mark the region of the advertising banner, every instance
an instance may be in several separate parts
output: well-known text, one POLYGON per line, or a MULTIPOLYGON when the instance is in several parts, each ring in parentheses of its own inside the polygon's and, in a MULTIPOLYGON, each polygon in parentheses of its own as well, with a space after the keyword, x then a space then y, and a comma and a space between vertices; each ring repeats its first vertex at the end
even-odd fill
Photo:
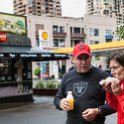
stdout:
POLYGON ((2 13, 0 13, 0 31, 2 32, 13 33, 23 35, 27 35, 27 31, 26 18, 25 16, 20 16, 12 14, 2 13))

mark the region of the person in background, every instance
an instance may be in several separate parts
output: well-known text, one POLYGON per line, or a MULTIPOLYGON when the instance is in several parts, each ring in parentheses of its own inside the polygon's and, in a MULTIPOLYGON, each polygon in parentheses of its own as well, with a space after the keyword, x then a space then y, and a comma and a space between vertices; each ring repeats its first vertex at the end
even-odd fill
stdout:
POLYGON ((61 85, 54 99, 54 103, 57 109, 67 111, 67 119, 66 124, 104 124, 105 122, 105 116, 111 114, 115 112, 108 104, 105 104, 106 98, 106 96, 105 91, 99 83, 101 79, 106 79, 104 78, 108 77, 108 73, 102 70, 91 65, 92 56, 90 51, 90 47, 86 44, 80 43, 74 47, 73 52, 72 54, 73 58, 74 69, 64 74, 61 81, 61 85), (68 110, 70 109, 70 105, 66 97, 68 91, 72 91, 74 99, 74 109, 72 110, 68 110))
POLYGON ((71 68, 70 66, 69 70, 70 72, 73 68, 74 70, 73 58, 71 58, 71 68))
POLYGON ((16 80, 18 84, 17 85, 18 89, 18 93, 22 93, 23 91, 23 87, 24 89, 23 85, 22 80, 23 82, 23 70, 24 66, 23 68, 23 63, 22 59, 18 59, 15 64, 14 66, 17 68, 17 79, 16 80))
POLYGON ((109 81, 108 78, 104 80, 101 81, 102 83, 103 88, 106 90, 106 97, 108 102, 112 108, 116 111, 117 111, 118 115, 118 124, 124 124, 124 50, 120 50, 122 51, 117 51, 113 53, 112 54, 109 58, 109 65, 113 78, 109 78, 109 81))

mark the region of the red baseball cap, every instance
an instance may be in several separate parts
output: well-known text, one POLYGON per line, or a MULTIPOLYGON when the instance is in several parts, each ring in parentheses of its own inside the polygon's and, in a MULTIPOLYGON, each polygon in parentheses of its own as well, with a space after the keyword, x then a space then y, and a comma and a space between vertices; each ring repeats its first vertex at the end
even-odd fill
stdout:
POLYGON ((75 57, 77 57, 82 54, 87 54, 89 57, 91 55, 90 48, 87 44, 81 43, 77 44, 76 46, 74 46, 72 55, 75 57))

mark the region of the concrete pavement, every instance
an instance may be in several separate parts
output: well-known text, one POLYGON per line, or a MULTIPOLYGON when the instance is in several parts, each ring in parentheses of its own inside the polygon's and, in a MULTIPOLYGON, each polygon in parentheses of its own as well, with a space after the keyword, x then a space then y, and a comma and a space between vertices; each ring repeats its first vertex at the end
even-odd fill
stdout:
MULTIPOLYGON (((53 97, 46 97, 44 96, 40 97, 34 96, 34 103, 22 104, 24 105, 12 108, 11 107, 7 109, 0 110, 0 124, 65 124, 66 116, 66 112, 64 111, 60 111, 56 109, 55 108, 53 104, 53 97)), ((107 117, 107 119, 106 124, 116 124, 116 115, 114 114, 112 115, 107 117)))

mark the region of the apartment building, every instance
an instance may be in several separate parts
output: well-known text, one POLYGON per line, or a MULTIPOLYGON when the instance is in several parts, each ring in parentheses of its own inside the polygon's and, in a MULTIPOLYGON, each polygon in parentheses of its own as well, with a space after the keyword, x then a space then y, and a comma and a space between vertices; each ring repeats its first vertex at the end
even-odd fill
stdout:
POLYGON ((19 15, 28 15, 26 14, 41 16, 41 15, 53 17, 57 17, 61 16, 61 7, 60 0, 13 0, 14 10, 14 14, 19 15))
POLYGON ((117 25, 121 25, 124 24, 124 0, 86 0, 86 13, 90 15, 99 15, 112 17, 116 17, 117 25))

